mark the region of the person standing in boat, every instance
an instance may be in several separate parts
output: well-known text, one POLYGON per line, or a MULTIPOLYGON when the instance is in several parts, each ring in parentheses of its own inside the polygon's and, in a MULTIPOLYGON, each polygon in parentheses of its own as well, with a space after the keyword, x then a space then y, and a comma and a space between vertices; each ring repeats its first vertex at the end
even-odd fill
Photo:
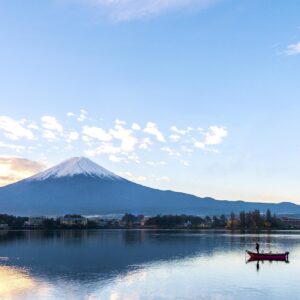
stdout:
POLYGON ((260 246, 258 242, 256 242, 256 247, 255 247, 258 254, 259 254, 259 250, 260 246))

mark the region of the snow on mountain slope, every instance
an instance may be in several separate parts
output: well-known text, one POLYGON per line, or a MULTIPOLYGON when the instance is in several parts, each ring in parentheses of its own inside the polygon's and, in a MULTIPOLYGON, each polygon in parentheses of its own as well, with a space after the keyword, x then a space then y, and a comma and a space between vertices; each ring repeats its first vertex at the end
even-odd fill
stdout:
POLYGON ((73 157, 55 166, 33 176, 27 179, 27 181, 41 181, 52 178, 71 177, 75 175, 82 175, 102 178, 113 180, 122 180, 122 178, 118 176, 104 168, 98 165, 87 158, 83 157, 73 157))

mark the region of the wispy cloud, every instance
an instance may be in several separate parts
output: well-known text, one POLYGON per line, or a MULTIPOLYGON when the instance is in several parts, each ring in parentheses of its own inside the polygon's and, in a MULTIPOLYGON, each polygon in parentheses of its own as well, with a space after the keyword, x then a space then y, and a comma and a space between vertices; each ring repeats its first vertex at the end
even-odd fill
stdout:
POLYGON ((164 142, 166 141, 164 136, 163 134, 158 128, 156 124, 152 122, 148 122, 146 128, 144 129, 144 133, 145 132, 151 135, 154 135, 159 142, 164 142))
POLYGON ((171 134, 169 137, 172 142, 178 142, 179 141, 181 137, 179 135, 175 134, 171 134))
POLYGON ((297 43, 288 45, 287 50, 286 48, 285 54, 290 56, 291 55, 296 55, 300 54, 300 42, 297 43))
POLYGON ((88 112, 86 110, 82 109, 80 111, 79 117, 76 119, 80 122, 82 122, 86 120, 88 115, 88 112))
POLYGON ((190 165, 188 161, 182 160, 180 162, 183 166, 188 167, 190 165))
POLYGON ((98 127, 92 126, 93 127, 87 126, 83 126, 83 131, 82 131, 84 135, 88 137, 93 139, 97 139, 100 141, 104 141, 106 142, 111 140, 112 138, 112 136, 103 129, 98 127))
POLYGON ((44 130, 42 136, 42 137, 46 139, 50 142, 54 142, 54 141, 58 140, 58 137, 56 133, 50 130, 44 130))
POLYGON ((53 130, 58 132, 62 132, 63 131, 63 127, 62 126, 54 116, 43 116, 41 119, 44 128, 49 130, 53 130))
POLYGON ((191 9, 198 10, 206 8, 220 0, 61 0, 65 1, 84 4, 88 4, 98 8, 102 14, 107 16, 117 22, 138 19, 147 18, 160 15, 166 13, 172 12, 184 9, 191 9))
MULTIPOLYGON (((222 126, 211 126, 207 128, 189 127, 184 127, 179 129, 176 125, 163 129, 155 122, 146 122, 146 126, 142 126, 134 122, 117 119, 109 125, 101 120, 87 118, 81 121, 77 121, 77 116, 72 116, 65 121, 60 120, 55 116, 47 115, 35 120, 28 120, 24 118, 18 121, 6 116, 0 116, 0 148, 4 149, 8 155, 13 155, 23 153, 34 154, 40 157, 49 153, 54 152, 74 154, 74 152, 81 153, 92 157, 101 155, 110 161, 116 163, 132 163, 141 164, 148 167, 153 166, 159 167, 171 160, 176 160, 179 156, 182 161, 182 165, 187 165, 185 162, 189 161, 194 154, 200 151, 204 151, 214 153, 218 153, 218 145, 222 143, 229 133, 226 128, 222 126), (31 131, 28 127, 32 128, 35 134, 31 131), (11 140, 18 140, 12 144, 11 140), (157 163, 152 160, 156 159, 157 163)), ((81 110, 80 114, 89 115, 87 111, 81 110)))
POLYGON ((131 127, 133 130, 137 130, 137 131, 141 130, 141 126, 139 124, 135 123, 133 123, 131 127))
POLYGON ((147 179, 147 177, 140 175, 134 175, 130 172, 118 172, 118 175, 132 181, 141 182, 145 182, 147 179))
MULTIPOLYGON (((217 126, 210 126, 207 132, 202 129, 201 128, 200 133, 205 136, 204 140, 199 141, 199 140, 193 138, 194 142, 194 147, 199 148, 197 149, 207 150, 207 149, 207 146, 218 145, 222 143, 224 139, 224 138, 228 136, 228 132, 226 128, 217 126)), ((213 151, 216 152, 216 150, 214 149, 208 149, 209 151, 213 151)))
POLYGON ((69 117, 74 117, 76 115, 72 112, 68 112, 67 115, 69 117))
POLYGON ((72 131, 68 133, 67 138, 67 142, 70 142, 78 140, 79 136, 79 133, 75 131, 72 131))
POLYGON ((176 133, 177 134, 181 135, 185 135, 190 132, 193 131, 193 128, 191 127, 190 126, 185 129, 179 129, 175 126, 173 126, 169 129, 172 131, 176 133))
POLYGON ((210 126, 212 127, 209 127, 209 131, 205 134, 206 137, 204 143, 206 145, 216 145, 222 143, 223 139, 228 135, 227 129, 223 127, 214 126, 210 126))
POLYGON ((174 149, 172 149, 169 147, 163 147, 162 146, 161 151, 165 152, 170 156, 180 156, 180 152, 174 149))
POLYGON ((121 144, 120 146, 122 151, 125 152, 130 152, 134 151, 135 147, 138 142, 137 138, 134 136, 132 130, 128 129, 125 129, 121 124, 124 124, 125 126, 124 122, 120 123, 120 120, 119 123, 117 121, 114 129, 110 129, 110 133, 113 137, 121 142, 121 144))
POLYGON ((10 118, 6 116, 0 116, 0 129, 4 130, 4 135, 8 138, 12 140, 19 140, 20 138, 24 138, 29 140, 33 140, 34 138, 33 132, 29 129, 25 128, 22 124, 24 122, 19 122, 10 118))

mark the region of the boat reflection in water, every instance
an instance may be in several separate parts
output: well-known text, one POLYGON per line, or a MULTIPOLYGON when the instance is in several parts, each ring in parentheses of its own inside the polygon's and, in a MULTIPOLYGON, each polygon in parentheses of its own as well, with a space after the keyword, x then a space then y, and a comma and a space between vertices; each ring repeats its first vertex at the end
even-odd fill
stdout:
POLYGON ((256 262, 256 268, 258 272, 260 268, 260 262, 263 263, 265 262, 263 261, 269 261, 271 264, 273 261, 289 263, 289 252, 281 253, 271 253, 273 252, 265 253, 257 253, 246 250, 246 252, 249 256, 250 258, 245 263, 256 262))
POLYGON ((249 256, 251 257, 246 260, 246 263, 256 262, 256 268, 257 272, 258 272, 260 268, 260 264, 264 264, 265 261, 269 262, 270 264, 273 262, 285 262, 287 265, 290 261, 288 256, 289 254, 287 251, 285 254, 273 257, 267 256, 269 257, 265 257, 249 256))
POLYGON ((288 261, 289 256, 289 252, 281 253, 271 253, 273 252, 266 253, 262 252, 260 253, 252 252, 248 250, 246 250, 246 253, 251 257, 249 258, 253 261, 261 260, 261 261, 265 260, 272 261, 288 261))

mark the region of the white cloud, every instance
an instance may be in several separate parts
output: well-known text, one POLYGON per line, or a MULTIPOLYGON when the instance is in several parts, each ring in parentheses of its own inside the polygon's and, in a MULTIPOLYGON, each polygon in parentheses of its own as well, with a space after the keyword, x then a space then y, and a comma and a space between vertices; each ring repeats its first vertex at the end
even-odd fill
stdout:
POLYGON ((140 163, 140 159, 138 155, 135 153, 131 153, 131 154, 127 156, 127 159, 136 163, 140 163))
POLYGON ((179 141, 181 137, 180 136, 176 134, 173 134, 169 136, 170 140, 173 142, 178 142, 179 141))
POLYGON ((183 166, 188 167, 190 165, 188 161, 182 160, 180 162, 183 166))
POLYGON ((195 152, 193 151, 195 150, 191 149, 184 145, 183 144, 180 148, 182 152, 191 153, 195 152))
POLYGON ((22 118, 19 122, 19 124, 24 125, 26 125, 24 124, 28 121, 27 120, 26 118, 22 118))
POLYGON ((68 112, 67 115, 69 117, 74 117, 76 115, 72 112, 68 112))
POLYGON ((137 123, 133 123, 131 127, 132 129, 137 131, 141 130, 141 126, 138 124, 137 123))
POLYGON ((140 149, 149 150, 149 148, 152 144, 152 142, 150 138, 143 138, 139 146, 140 149))
POLYGON ((83 135, 81 138, 84 143, 85 141, 85 145, 86 143, 87 145, 92 146, 92 144, 93 138, 92 138, 88 136, 83 135))
POLYGON ((79 133, 75 131, 72 131, 68 134, 67 141, 69 141, 69 142, 78 140, 79 137, 79 133))
POLYGON ((126 122, 122 120, 116 119, 115 122, 116 125, 126 125, 126 122))
POLYGON ((113 154, 112 154, 110 155, 109 156, 109 160, 113 162, 120 162, 124 159, 121 157, 117 156, 113 154))
POLYGON ((115 146, 111 143, 102 143, 100 146, 95 149, 94 148, 95 154, 118 154, 122 151, 121 150, 120 148, 115 146))
POLYGON ((80 110, 80 114, 78 118, 76 119, 80 122, 82 122, 87 119, 88 112, 86 110, 82 109, 80 110))
POLYGON ((112 136, 103 129, 98 127, 95 127, 83 126, 83 130, 82 131, 85 136, 102 141, 110 141, 112 138, 112 136))
POLYGON ((162 151, 167 153, 168 155, 173 156, 180 156, 180 153, 176 150, 172 149, 168 147, 162 147, 161 149, 162 151))
POLYGON ((217 145, 223 142, 223 140, 228 134, 228 132, 226 128, 217 126, 210 126, 208 130, 209 131, 200 130, 201 134, 205 137, 203 141, 199 141, 194 138, 192 138, 194 146, 195 147, 204 150, 212 152, 216 152, 219 150, 215 149, 209 149, 207 146, 217 145))
POLYGON ((149 134, 154 135, 158 141, 162 142, 166 142, 164 135, 160 132, 156 124, 152 122, 148 122, 146 128, 145 127, 144 132, 148 133, 149 134))
POLYGON ((181 135, 185 135, 186 134, 186 130, 181 130, 176 127, 177 126, 173 126, 169 129, 172 131, 176 133, 181 135))
POLYGON ((160 15, 160 14, 184 9, 202 9, 216 2, 217 0, 152 0, 85 0, 72 0, 73 2, 77 2, 88 3, 98 7, 102 13, 108 14, 109 17, 117 21, 124 21, 160 15))
POLYGON ((300 54, 300 42, 297 43, 289 45, 288 46, 285 52, 287 56, 288 55, 296 55, 300 54))
POLYGON ((53 130, 61 133, 63 130, 63 128, 61 124, 57 121, 56 117, 52 116, 43 116, 41 119, 43 127, 49 130, 53 130))
MULTIPOLYGON (((210 126, 207 130, 189 127, 179 128, 175 126, 170 127, 169 135, 165 137, 163 133, 159 130, 159 126, 153 122, 148 122, 143 130, 138 123, 128 123, 123 120, 116 119, 114 127, 110 128, 103 128, 95 126, 79 125, 75 125, 81 127, 78 132, 77 127, 63 128, 64 123, 60 124, 55 116, 43 116, 41 119, 41 125, 39 129, 37 121, 24 119, 16 121, 3 116, 0 119, 0 128, 4 131, 4 135, 13 139, 17 139, 24 136, 28 139, 35 138, 29 128, 34 129, 37 137, 45 138, 46 140, 41 139, 41 144, 25 142, 26 144, 16 145, 0 142, 0 147, 8 149, 8 151, 32 153, 39 148, 39 156, 43 148, 45 152, 62 151, 80 151, 80 147, 84 146, 83 152, 88 156, 103 155, 112 162, 121 162, 126 164, 142 162, 150 166, 161 166, 167 164, 162 160, 167 156, 162 154, 163 152, 172 157, 179 157, 178 162, 187 166, 188 162, 192 157, 192 153, 198 148, 207 152, 218 153, 217 145, 223 142, 224 138, 228 135, 227 128, 220 126, 210 126), (157 161, 151 159, 157 155, 157 161), (149 156, 150 152, 154 155, 149 156)), ((81 110, 79 114, 87 115, 86 110, 81 110)))
POLYGON ((33 140, 34 136, 31 130, 28 129, 23 127, 20 123, 6 116, 0 116, 0 129, 4 130, 4 135, 9 139, 13 140, 17 140, 21 138, 24 138, 29 140, 33 140))
POLYGON ((112 143, 104 142, 99 146, 91 149, 85 150, 85 154, 88 156, 93 156, 97 155, 104 154, 108 155, 108 159, 114 162, 124 162, 129 163, 127 162, 132 161, 138 163, 140 162, 139 156, 134 152, 128 152, 124 151, 124 146, 120 145, 120 146, 116 146, 112 143))
POLYGON ((64 149, 64 150, 69 151, 70 151, 74 150, 74 146, 70 144, 68 144, 64 149))
POLYGON ((121 147, 122 151, 126 152, 130 152, 134 151, 135 147, 135 146, 138 142, 138 141, 132 134, 132 130, 123 128, 121 125, 117 125, 116 124, 115 129, 110 129, 109 133, 116 139, 120 140, 121 142, 121 147))
POLYGON ((84 153, 86 156, 92 157, 97 155, 97 151, 90 149, 89 150, 85 150, 84 153))
POLYGON ((222 143, 223 139, 228 135, 226 128, 222 127, 215 126, 211 126, 210 128, 209 126, 209 132, 206 133, 205 144, 208 145, 216 145, 222 143))
POLYGON ((39 127, 34 123, 32 123, 28 125, 27 124, 27 128, 37 130, 39 130, 39 127))
POLYGON ((195 141, 194 146, 197 148, 201 149, 205 149, 205 144, 203 142, 195 141))
POLYGON ((118 175, 127 179, 133 181, 143 182, 147 180, 147 177, 139 175, 134 175, 130 172, 118 172, 118 175))
POLYGON ((57 135, 52 131, 48 130, 44 130, 42 136, 50 142, 53 142, 58 139, 57 135))

